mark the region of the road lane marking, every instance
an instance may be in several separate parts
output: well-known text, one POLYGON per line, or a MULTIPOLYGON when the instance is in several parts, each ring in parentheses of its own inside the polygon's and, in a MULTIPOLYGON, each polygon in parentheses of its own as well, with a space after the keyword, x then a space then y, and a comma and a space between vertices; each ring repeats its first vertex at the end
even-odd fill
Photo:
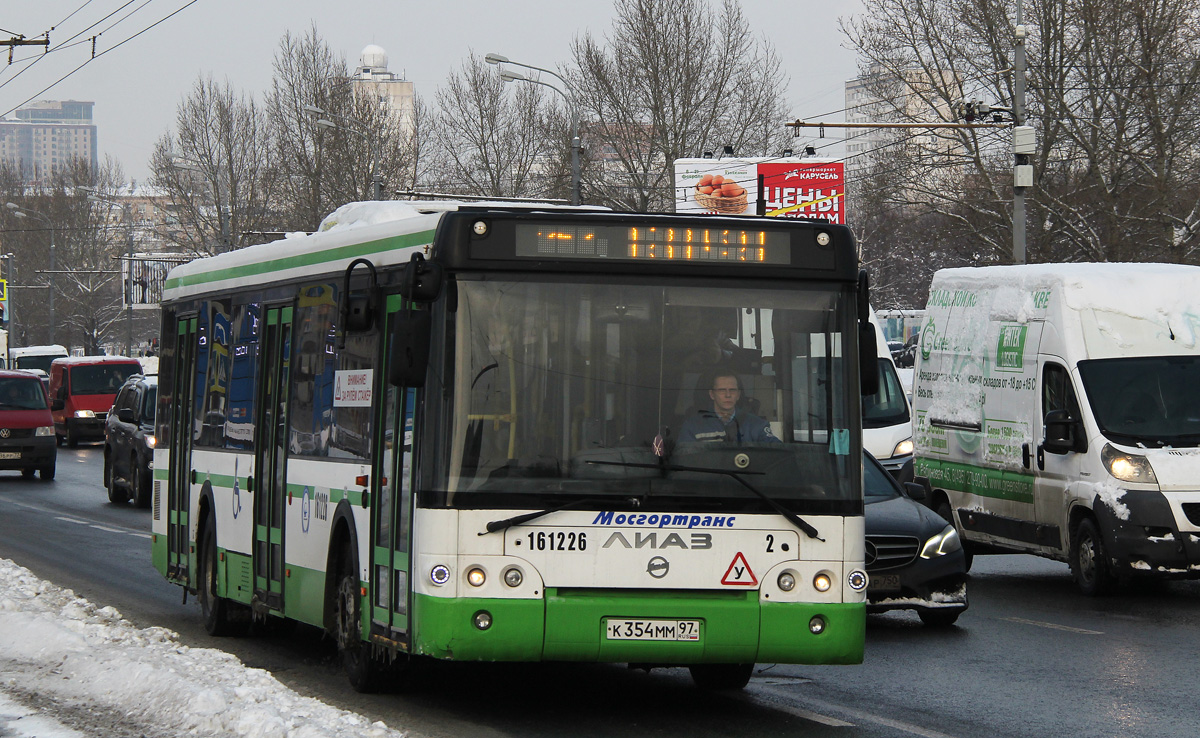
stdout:
POLYGON ((128 531, 120 529, 108 527, 101 525, 95 524, 91 524, 90 527, 99 530, 112 533, 125 533, 128 531))
POLYGON ((60 516, 56 516, 55 519, 76 524, 81 525, 89 525, 88 521, 84 521, 67 517, 60 516))
MULTIPOLYGON (((732 697, 787 713, 800 718, 832 727, 853 727, 854 724, 826 715, 801 708, 775 702, 765 702, 756 700, 752 694, 742 692, 729 695, 732 697)), ((782 697, 790 698, 793 696, 780 690, 774 689, 768 686, 760 686, 759 689, 771 692, 782 697)))
MULTIPOLYGON (((858 721, 872 723, 926 738, 954 738, 953 736, 931 729, 878 715, 843 705, 835 705, 807 696, 801 698, 803 702, 816 706, 826 712, 835 712, 850 716, 858 721)), ((819 713, 811 713, 812 719, 821 718, 818 722, 837 727, 847 727, 856 725, 819 713)), ((791 708, 771 702, 764 706, 788 712, 809 712, 800 708, 791 708)), ((782 697, 796 699, 795 695, 776 688, 768 687, 759 687, 765 691, 769 691, 782 697)))
POLYGON ((1011 622, 1073 633, 1091 635, 1103 635, 1102 631, 1079 628, 1047 622, 1015 617, 1005 617, 1000 619, 1011 622))

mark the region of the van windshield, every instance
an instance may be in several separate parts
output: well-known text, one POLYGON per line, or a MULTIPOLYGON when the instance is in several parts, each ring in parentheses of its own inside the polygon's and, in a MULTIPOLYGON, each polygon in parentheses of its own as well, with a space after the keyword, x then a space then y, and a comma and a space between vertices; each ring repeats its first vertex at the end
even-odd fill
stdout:
POLYGON ((47 405, 41 381, 35 377, 31 376, 27 378, 18 378, 10 377, 0 378, 0 408, 9 409, 45 409, 47 405))
POLYGON ((863 397, 863 428, 882 428, 908 422, 910 418, 904 391, 892 361, 886 358, 878 358, 878 369, 879 389, 875 394, 863 397))
POLYGON ((1200 445, 1200 356, 1169 356, 1092 360, 1079 363, 1080 375, 1094 415, 1102 433, 1112 441, 1129 445, 1192 447, 1200 445))
POLYGON ((73 395, 94 395, 115 394, 122 386, 127 378, 136 372, 136 366, 123 364, 98 364, 77 366, 70 368, 70 390, 73 395))
POLYGON ((15 369, 24 370, 28 370, 37 369, 49 373, 54 359, 64 357, 61 355, 29 355, 16 357, 13 362, 15 369))

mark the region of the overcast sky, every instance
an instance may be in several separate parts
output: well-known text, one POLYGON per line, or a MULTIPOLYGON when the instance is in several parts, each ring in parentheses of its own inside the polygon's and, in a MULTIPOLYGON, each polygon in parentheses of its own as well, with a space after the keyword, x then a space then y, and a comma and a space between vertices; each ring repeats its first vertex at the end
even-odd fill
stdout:
MULTIPOLYGON (((173 126, 177 104, 200 74, 209 74, 261 99, 270 82, 272 58, 285 31, 302 36, 313 24, 328 43, 354 66, 364 45, 376 44, 387 50, 391 70, 414 82, 418 94, 430 97, 471 51, 482 55, 493 51, 538 66, 553 68, 568 59, 571 39, 586 32, 602 37, 611 27, 612 3, 608 0, 584 3, 562 0, 384 0, 366 4, 334 0, 5 0, 0 5, 0 39, 16 34, 33 37, 50 29, 51 53, 31 65, 26 59, 41 56, 42 47, 19 47, 14 53, 15 63, 0 70, 0 113, 7 117, 27 100, 93 100, 101 160, 107 154, 120 162, 128 176, 145 181, 153 142, 173 126), (92 60, 92 36, 102 31, 94 43, 98 58, 92 60)), ((753 31, 766 35, 780 53, 790 82, 788 99, 792 117, 813 118, 835 111, 829 119, 842 120, 843 82, 855 76, 855 56, 846 49, 836 20, 859 9, 859 1, 795 0, 741 0, 753 31)))

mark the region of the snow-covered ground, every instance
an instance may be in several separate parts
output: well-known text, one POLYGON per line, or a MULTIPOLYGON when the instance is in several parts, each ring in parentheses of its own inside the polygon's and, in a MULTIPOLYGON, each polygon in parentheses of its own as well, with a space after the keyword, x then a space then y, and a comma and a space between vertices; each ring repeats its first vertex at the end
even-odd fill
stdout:
POLYGON ((253 738, 397 738, 406 734, 289 690, 265 670, 246 668, 236 657, 215 649, 193 648, 180 644, 175 633, 159 627, 137 628, 111 607, 99 607, 5 559, 0 559, 0 736, 7 738, 124 738, 180 736, 235 736, 253 738))

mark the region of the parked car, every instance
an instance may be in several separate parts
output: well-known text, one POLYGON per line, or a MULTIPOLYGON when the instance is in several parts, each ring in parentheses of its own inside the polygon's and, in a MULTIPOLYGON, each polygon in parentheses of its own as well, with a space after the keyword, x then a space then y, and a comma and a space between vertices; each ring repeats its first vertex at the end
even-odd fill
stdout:
POLYGON ((110 502, 120 504, 132 498, 138 507, 149 507, 152 497, 153 454, 156 442, 154 423, 157 398, 157 376, 132 375, 118 392, 105 424, 104 480, 110 502))
POLYGON ((24 476, 31 477, 39 471, 43 480, 52 480, 55 475, 57 449, 47 393, 37 375, 24 371, 0 371, 0 469, 20 470, 24 476))
POLYGON ((925 494, 921 486, 911 483, 902 486, 868 453, 864 453, 864 473, 866 548, 866 568, 869 575, 867 612, 876 613, 900 609, 915 610, 926 626, 951 626, 968 606, 966 583, 967 569, 963 550, 955 528, 938 514, 916 500, 925 494))
POLYGON ((130 375, 142 373, 142 368, 136 359, 111 356, 88 356, 55 359, 51 364, 49 388, 55 431, 59 439, 74 447, 82 440, 102 440, 105 435, 105 419, 118 391, 130 375))

